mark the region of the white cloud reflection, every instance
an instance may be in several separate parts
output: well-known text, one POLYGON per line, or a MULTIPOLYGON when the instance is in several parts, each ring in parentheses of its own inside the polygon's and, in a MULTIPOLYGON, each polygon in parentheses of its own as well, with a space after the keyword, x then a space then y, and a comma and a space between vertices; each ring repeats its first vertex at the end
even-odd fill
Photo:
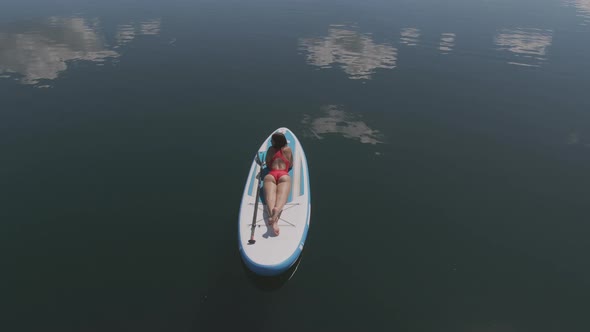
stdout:
POLYGON ((321 38, 309 38, 300 40, 300 46, 307 54, 307 59, 308 63, 321 68, 331 68, 333 64, 339 64, 346 74, 347 73, 350 79, 370 79, 376 69, 391 69, 395 68, 397 59, 397 49, 389 45, 375 43, 370 35, 362 34, 344 26, 333 25, 329 31, 328 36, 321 38))
POLYGON ((566 0, 566 3, 574 7, 576 10, 579 16, 581 16, 584 20, 584 25, 588 24, 590 21, 590 0, 566 0))
POLYGON ((161 21, 160 19, 153 19, 155 20, 151 20, 145 21, 140 23, 140 33, 144 35, 156 35, 160 33, 161 21))
POLYGON ((161 25, 161 19, 155 19, 139 22, 134 22, 127 24, 122 24, 117 27, 117 31, 115 35, 116 44, 115 48, 125 45, 132 41, 137 37, 143 35, 157 35, 160 33, 161 25))
POLYGON ((130 24, 122 24, 117 27, 117 31, 115 36, 115 40, 117 44, 117 47, 120 46, 124 45, 132 41, 136 36, 136 29, 134 25, 130 24))
POLYGON ((405 44, 409 46, 415 46, 418 44, 418 40, 420 36, 420 30, 416 28, 404 28, 400 33, 401 37, 400 39, 400 43, 405 44))
POLYGON ((552 45, 553 30, 533 29, 525 29, 521 28, 512 30, 506 29, 499 32, 495 37, 494 41, 499 50, 511 52, 513 59, 507 63, 515 65, 539 67, 546 59, 547 49, 552 45))
POLYGON ((119 25, 115 36, 116 47, 110 47, 101 33, 100 21, 96 19, 87 19, 79 17, 51 17, 41 21, 29 22, 25 24, 18 23, 11 26, 4 26, 6 32, 0 31, 0 74, 16 74, 20 83, 25 84, 37 85, 37 87, 49 87, 45 84, 38 84, 43 80, 52 80, 57 78, 61 72, 65 71, 71 61, 89 61, 101 63, 110 58, 117 58, 120 54, 114 49, 133 40, 137 34, 153 34, 159 32, 159 20, 153 20, 140 23, 136 29, 134 24, 119 25))
POLYGON ((441 39, 439 45, 439 49, 441 53, 446 54, 450 53, 453 49, 455 45, 455 37, 456 37, 455 33, 442 33, 441 35, 441 39))
POLYGON ((384 143, 379 140, 381 136, 380 131, 369 128, 365 122, 359 120, 359 116, 342 111, 335 105, 330 105, 324 108, 324 112, 319 117, 313 118, 309 116, 305 116, 302 122, 308 129, 312 136, 318 139, 323 139, 322 135, 329 134, 340 134, 346 138, 358 140, 362 143, 367 143, 371 144, 384 143))

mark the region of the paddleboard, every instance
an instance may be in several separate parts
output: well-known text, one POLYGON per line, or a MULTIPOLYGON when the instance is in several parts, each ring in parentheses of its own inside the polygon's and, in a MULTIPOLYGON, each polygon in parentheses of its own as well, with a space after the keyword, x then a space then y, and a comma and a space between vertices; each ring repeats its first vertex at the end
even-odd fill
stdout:
POLYGON ((289 269, 298 259, 304 247, 310 225, 311 205, 309 172, 307 160, 303 149, 299 141, 293 132, 287 128, 281 127, 271 133, 263 142, 254 157, 247 178, 243 193, 240 207, 238 229, 239 251, 246 266, 253 272, 262 276, 274 276, 279 275, 289 269), (266 204, 264 197, 263 178, 268 172, 264 163, 267 151, 271 144, 271 136, 278 131, 284 134, 293 153, 293 165, 289 173, 291 180, 291 188, 288 199, 278 223, 281 235, 275 236, 272 228, 269 224, 266 204))

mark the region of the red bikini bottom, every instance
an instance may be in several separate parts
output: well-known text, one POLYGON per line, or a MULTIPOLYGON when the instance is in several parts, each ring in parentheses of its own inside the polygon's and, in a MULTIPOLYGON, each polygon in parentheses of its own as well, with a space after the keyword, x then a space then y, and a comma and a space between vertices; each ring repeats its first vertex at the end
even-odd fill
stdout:
POLYGON ((286 170, 271 170, 268 174, 272 175, 274 177, 277 184, 279 183, 279 180, 282 176, 287 175, 288 175, 288 171, 286 170))

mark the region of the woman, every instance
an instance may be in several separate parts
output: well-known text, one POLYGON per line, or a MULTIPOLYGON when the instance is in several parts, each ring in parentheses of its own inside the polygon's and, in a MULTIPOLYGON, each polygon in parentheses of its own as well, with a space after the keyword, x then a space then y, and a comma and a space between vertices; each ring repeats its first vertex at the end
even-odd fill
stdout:
POLYGON ((287 144, 286 138, 283 133, 276 132, 271 137, 272 146, 268 150, 266 154, 266 165, 269 171, 263 180, 264 193, 268 211, 269 219, 269 224, 273 228, 275 235, 279 235, 279 229, 278 222, 283 208, 287 201, 291 186, 291 179, 288 173, 292 165, 292 150, 287 144))

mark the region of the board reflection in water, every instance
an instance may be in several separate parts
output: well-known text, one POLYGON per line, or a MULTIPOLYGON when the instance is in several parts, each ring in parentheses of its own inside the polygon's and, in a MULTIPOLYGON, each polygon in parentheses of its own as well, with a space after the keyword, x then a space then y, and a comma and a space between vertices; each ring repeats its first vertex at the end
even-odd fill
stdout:
POLYGON ((241 264, 244 271, 246 275, 252 284, 257 288, 264 291, 270 291, 277 290, 283 287, 286 283, 292 279, 296 272, 302 259, 305 249, 304 249, 294 264, 287 270, 283 273, 279 275, 275 276, 261 276, 256 274, 249 269, 241 259, 241 264))

